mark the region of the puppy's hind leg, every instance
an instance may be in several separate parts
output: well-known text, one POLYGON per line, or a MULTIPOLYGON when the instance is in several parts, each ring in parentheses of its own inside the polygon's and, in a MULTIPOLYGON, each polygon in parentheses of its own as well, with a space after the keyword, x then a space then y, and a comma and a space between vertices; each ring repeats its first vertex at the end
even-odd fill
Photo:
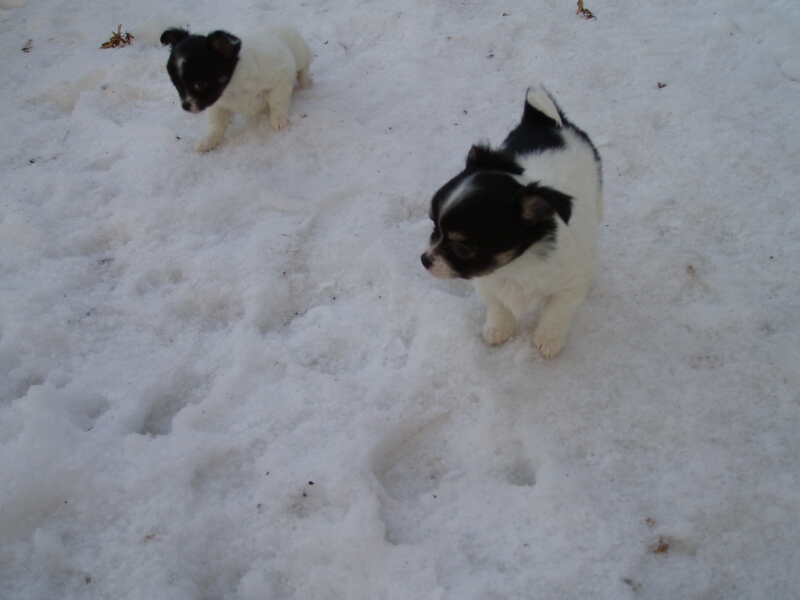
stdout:
POLYGON ((289 111, 293 86, 293 82, 287 79, 276 86, 267 92, 267 102, 270 112, 270 123, 275 130, 280 130, 286 128, 289 124, 289 111))
POLYGON ((589 285, 578 288, 574 288, 558 292, 548 297, 545 302, 539 323, 534 333, 534 344, 544 358, 552 358, 559 354, 563 348, 571 321, 583 303, 589 290, 589 285))
POLYGON ((208 130, 205 136, 195 144, 194 149, 197 152, 207 152, 217 147, 222 141, 232 117, 232 112, 228 110, 211 106, 209 110, 208 117, 208 130))
POLYGON ((492 291, 490 287, 479 279, 474 282, 479 296, 486 306, 487 311, 487 315, 482 334, 486 343, 490 345, 500 345, 506 342, 515 332, 517 323, 514 315, 497 297, 492 291))
POLYGON ((308 67, 298 72, 297 76, 298 84, 301 89, 307 89, 311 87, 312 83, 312 78, 308 67))

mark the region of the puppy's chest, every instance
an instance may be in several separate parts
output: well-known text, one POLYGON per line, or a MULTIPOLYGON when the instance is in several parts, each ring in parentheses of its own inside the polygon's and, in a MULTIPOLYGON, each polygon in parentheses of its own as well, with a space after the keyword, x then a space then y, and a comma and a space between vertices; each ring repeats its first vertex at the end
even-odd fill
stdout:
POLYGON ((268 90, 251 91, 227 89, 220 98, 217 103, 219 107, 236 113, 251 117, 257 116, 265 111, 268 106, 268 90))
POLYGON ((492 278, 491 284, 493 291, 499 300, 509 308, 514 314, 519 315, 533 309, 540 301, 544 294, 544 291, 532 281, 520 281, 514 278, 495 274, 492 278))
POLYGON ((535 252, 530 251, 521 257, 486 277, 486 284, 490 285, 497 298, 518 316, 535 308, 545 296, 549 295, 563 284, 565 276, 563 265, 552 257, 545 259, 539 258, 535 252))

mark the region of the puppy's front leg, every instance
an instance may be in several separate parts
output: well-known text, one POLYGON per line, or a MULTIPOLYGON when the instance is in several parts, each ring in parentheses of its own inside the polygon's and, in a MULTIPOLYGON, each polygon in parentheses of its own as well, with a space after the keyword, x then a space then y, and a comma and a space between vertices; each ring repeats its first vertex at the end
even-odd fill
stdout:
POLYGON ((559 354, 563 348, 568 330, 573 318, 584 301, 587 295, 589 287, 585 286, 556 293, 548 297, 542 310, 540 321, 534 333, 534 345, 545 358, 552 358, 559 354))
POLYGON ((490 285, 481 279, 475 279, 474 283, 479 296, 486 306, 487 312, 486 321, 483 328, 483 337, 486 343, 493 345, 501 345, 509 339, 516 329, 516 319, 512 312, 499 300, 492 290, 490 285))
POLYGON ((287 79, 268 91, 267 94, 267 102, 270 112, 270 123, 275 130, 280 130, 289 126, 289 111, 293 86, 293 82, 287 79))
POLYGON ((209 110, 208 115, 208 130, 205 136, 196 143, 194 149, 197 152, 207 152, 217 147, 222 141, 232 117, 232 112, 228 110, 212 106, 209 110))

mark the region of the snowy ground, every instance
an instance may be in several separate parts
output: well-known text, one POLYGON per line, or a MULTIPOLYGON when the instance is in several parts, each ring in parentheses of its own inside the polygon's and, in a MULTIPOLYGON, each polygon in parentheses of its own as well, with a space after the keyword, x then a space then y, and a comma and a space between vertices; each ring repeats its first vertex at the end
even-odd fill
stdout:
POLYGON ((0 599, 460 599, 599 598, 795 599, 800 589, 797 552, 800 530, 800 4, 787 0, 585 1, 597 20, 576 17, 573 0, 336 2, 0 0, 0 180, 0 599), (429 196, 459 169, 473 141, 500 142, 521 114, 526 86, 541 79, 569 115, 593 137, 604 159, 606 208, 599 275, 559 358, 544 362, 531 346, 534 315, 503 348, 489 349, 479 337, 484 311, 469 283, 435 281, 418 262, 430 231, 429 196), (223 145, 205 156, 192 152, 206 119, 183 112, 165 70, 167 52, 157 41, 166 26, 242 31, 267 20, 295 24, 315 52, 313 88, 295 93, 290 130, 276 134, 264 121, 236 120, 223 145), (99 50, 119 23, 135 37, 130 48, 99 50))

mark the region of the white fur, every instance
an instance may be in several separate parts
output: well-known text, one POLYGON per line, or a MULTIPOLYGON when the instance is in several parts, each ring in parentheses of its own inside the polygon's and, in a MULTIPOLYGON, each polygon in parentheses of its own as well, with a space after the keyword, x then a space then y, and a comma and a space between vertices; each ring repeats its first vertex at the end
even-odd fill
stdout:
MULTIPOLYGON (((435 254, 431 254, 431 264, 428 268, 428 273, 440 279, 452 279, 457 276, 455 272, 446 260, 445 260, 440 256, 435 254)), ((430 253, 430 248, 428 252, 430 253)))
MULTIPOLYGON (((570 129, 564 128, 565 147, 521 157, 518 161, 525 170, 518 180, 523 184, 539 182, 573 197, 572 213, 568 225, 557 218, 556 244, 542 257, 542 249, 536 244, 515 260, 490 274, 473 280, 477 291, 487 308, 487 317, 483 332, 484 340, 491 345, 504 343, 515 332, 517 319, 524 313, 542 304, 542 313, 534 335, 534 344, 544 357, 554 357, 562 350, 570 323, 584 301, 596 269, 598 254, 597 230, 602 218, 603 206, 599 166, 590 147, 570 129)), ((542 110, 541 97, 537 96, 536 107, 542 110)), ((556 114, 552 101, 547 97, 556 114)))
POLYGON ((475 188, 472 182, 474 175, 467 178, 458 185, 448 196, 442 203, 439 211, 440 218, 444 216, 448 211, 471 193, 475 188))
POLYGON ((209 109, 207 134, 194 146, 197 152, 207 152, 220 144, 234 113, 255 116, 269 109, 271 126, 278 131, 289 125, 289 111, 292 91, 295 85, 305 88, 310 87, 312 80, 308 69, 314 57, 311 50, 297 31, 289 26, 264 26, 253 30, 242 36, 242 45, 236 67, 230 81, 221 96, 209 109))

